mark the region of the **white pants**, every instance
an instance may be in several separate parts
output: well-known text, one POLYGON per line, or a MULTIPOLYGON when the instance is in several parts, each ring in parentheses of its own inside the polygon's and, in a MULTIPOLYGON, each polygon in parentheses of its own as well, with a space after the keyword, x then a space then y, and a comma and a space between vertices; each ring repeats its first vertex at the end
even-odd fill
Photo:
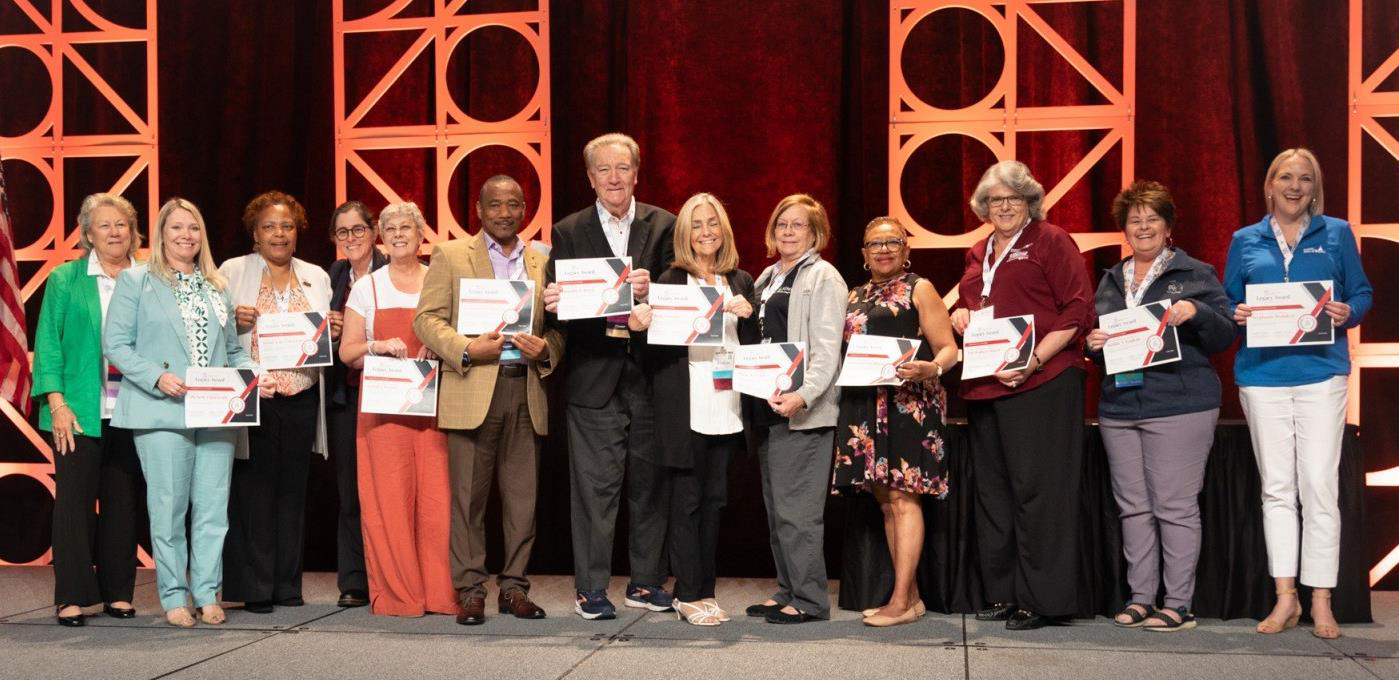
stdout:
POLYGON ((1326 381, 1293 387, 1239 387, 1240 399, 1248 424, 1261 481, 1264 528, 1271 575, 1276 578, 1299 577, 1299 533, 1300 537, 1300 581, 1307 587, 1334 588, 1337 580, 1340 534, 1340 517, 1338 503, 1338 474, 1347 405, 1347 376, 1336 376, 1326 381), (1299 531, 1299 499, 1301 527, 1299 531))

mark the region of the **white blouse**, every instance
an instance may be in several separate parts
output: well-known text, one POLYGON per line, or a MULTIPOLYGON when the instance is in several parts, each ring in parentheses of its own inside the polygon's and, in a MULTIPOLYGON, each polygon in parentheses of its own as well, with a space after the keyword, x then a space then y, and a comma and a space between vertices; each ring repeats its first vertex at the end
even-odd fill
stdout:
MULTIPOLYGON (((743 428, 741 416, 739 393, 732 389, 720 391, 714 388, 713 378, 714 356, 719 348, 708 346, 692 346, 688 349, 689 359, 690 428, 695 432, 708 435, 725 435, 741 432, 743 428)), ((737 332, 738 319, 736 315, 725 311, 723 325, 723 345, 731 353, 739 343, 737 332)), ((724 276, 716 276, 717 285, 727 300, 731 295, 724 276)), ((690 285, 708 285, 690 275, 687 280, 690 285)))

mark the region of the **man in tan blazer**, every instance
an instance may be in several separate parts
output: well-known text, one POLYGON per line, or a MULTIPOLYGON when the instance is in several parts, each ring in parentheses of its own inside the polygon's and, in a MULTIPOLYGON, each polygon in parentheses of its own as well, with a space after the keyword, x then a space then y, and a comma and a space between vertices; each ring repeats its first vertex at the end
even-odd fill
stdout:
POLYGON ((528 598, 529 581, 524 576, 534 539, 540 437, 548 433, 547 397, 541 380, 557 366, 564 350, 561 331, 544 326, 542 296, 548 255, 518 237, 526 209, 522 190, 514 179, 500 174, 485 181, 475 208, 483 226, 474 237, 442 243, 433 249, 413 327, 420 340, 442 359, 443 372, 439 396, 438 421, 448 438, 450 476, 453 490, 450 545, 453 579, 463 608, 456 621, 464 625, 483 624, 486 590, 484 515, 493 475, 498 481, 502 501, 505 563, 499 578, 499 610, 523 618, 544 618, 546 613, 528 598), (522 334, 506 337, 494 332, 474 337, 457 333, 459 281, 465 279, 534 280, 533 328, 542 335, 522 334))

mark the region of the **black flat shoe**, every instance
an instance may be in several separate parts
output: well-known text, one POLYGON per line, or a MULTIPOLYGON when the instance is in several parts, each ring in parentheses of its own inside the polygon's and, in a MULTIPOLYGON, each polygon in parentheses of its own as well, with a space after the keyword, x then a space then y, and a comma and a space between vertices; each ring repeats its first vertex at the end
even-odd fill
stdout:
POLYGON ((67 627, 81 627, 85 626, 85 618, 82 613, 72 616, 66 616, 58 615, 57 613, 67 606, 61 605, 56 608, 56 618, 59 625, 67 627))
POLYGON ((250 613, 263 614, 272 613, 274 609, 272 601, 258 601, 256 602, 245 602, 243 605, 243 610, 250 613))
POLYGON ((291 607, 298 607, 306 605, 305 604, 304 600, 300 595, 287 598, 275 602, 278 606, 291 607))
POLYGON ((118 608, 104 603, 103 608, 104 613, 114 618, 123 619, 130 619, 136 617, 136 612, 134 608, 118 608))
POLYGON ((781 610, 784 605, 776 604, 771 605, 761 604, 756 604, 746 607, 745 614, 750 617, 754 617, 763 618, 774 612, 781 610))
POLYGON ((1017 609, 1006 621, 1005 626, 1007 630, 1017 631, 1032 630, 1041 628, 1051 623, 1050 618, 1024 609, 1017 609))
POLYGON ((798 610, 795 614, 789 614, 782 611, 780 607, 775 611, 771 612, 764 617, 766 622, 772 624, 798 624, 813 621, 821 620, 819 617, 802 612, 798 610))
POLYGON ((369 602, 367 594, 360 591, 346 591, 340 595, 337 603, 338 607, 347 608, 368 606, 369 602))
POLYGON ((975 613, 975 619, 981 621, 1003 621, 1008 620, 1017 608, 1015 604, 1011 603, 993 603, 975 613))

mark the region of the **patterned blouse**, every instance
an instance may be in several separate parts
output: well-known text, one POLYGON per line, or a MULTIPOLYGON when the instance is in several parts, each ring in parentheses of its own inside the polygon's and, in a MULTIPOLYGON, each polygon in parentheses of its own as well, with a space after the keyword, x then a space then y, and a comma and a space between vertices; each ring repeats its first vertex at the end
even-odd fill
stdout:
MULTIPOLYGON (((278 294, 274 292, 265 271, 255 305, 259 314, 269 314, 313 311, 299 285, 289 285, 287 292, 282 294, 279 305, 278 294)), ((276 385, 276 393, 282 395, 295 395, 317 384, 319 368, 271 369, 268 373, 276 385)), ((257 333, 253 333, 251 353, 254 361, 260 361, 257 333)), ((296 283, 294 273, 292 283, 296 283)))
POLYGON ((223 305, 215 304, 214 300, 221 300, 221 296, 203 275, 197 267, 188 275, 175 270, 175 284, 173 290, 184 324, 193 366, 200 367, 209 367, 211 352, 209 344, 209 327, 211 319, 211 308, 220 328, 227 322, 227 310, 223 305))

